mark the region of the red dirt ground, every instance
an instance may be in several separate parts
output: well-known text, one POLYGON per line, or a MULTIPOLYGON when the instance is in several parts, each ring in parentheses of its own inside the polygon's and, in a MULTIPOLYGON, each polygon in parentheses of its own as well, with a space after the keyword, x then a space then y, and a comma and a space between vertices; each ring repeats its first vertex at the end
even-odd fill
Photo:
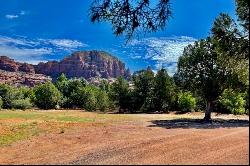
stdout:
POLYGON ((84 164, 82 165, 91 164, 238 164, 249 165, 249 126, 217 127, 212 128, 204 126, 200 128, 194 125, 187 128, 183 127, 166 127, 154 124, 148 120, 131 123, 126 122, 113 125, 112 124, 98 125, 94 124, 90 125, 82 125, 78 127, 61 134, 50 134, 34 137, 28 140, 20 141, 11 145, 0 148, 0 164, 84 164))

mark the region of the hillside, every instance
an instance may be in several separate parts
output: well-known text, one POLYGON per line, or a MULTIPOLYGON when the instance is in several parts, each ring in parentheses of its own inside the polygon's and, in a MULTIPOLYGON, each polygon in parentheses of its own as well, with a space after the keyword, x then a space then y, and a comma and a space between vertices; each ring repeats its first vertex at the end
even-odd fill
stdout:
POLYGON ((90 80, 95 77, 108 79, 112 78, 116 78, 122 76, 126 78, 130 77, 129 69, 125 69, 125 64, 115 57, 105 52, 101 51, 80 51, 72 54, 66 57, 60 61, 49 61, 45 63, 41 62, 37 65, 32 65, 32 64, 16 62, 16 61, 6 56, 0 56, 0 82, 4 82, 14 84, 23 84, 31 86, 40 82, 57 78, 62 72, 69 78, 77 77, 76 78, 82 77, 88 80, 90 80))
POLYGON ((46 63, 42 63, 42 62, 35 66, 35 72, 39 74, 43 74, 51 76, 52 78, 56 77, 62 73, 65 73, 67 77, 71 78, 74 77, 83 77, 87 79, 94 77, 109 78, 116 78, 120 76, 129 77, 130 73, 128 69, 125 69, 125 64, 122 62, 117 58, 105 52, 95 51, 79 51, 81 52, 76 52, 66 57, 62 60, 58 62, 56 61, 50 61, 46 63))

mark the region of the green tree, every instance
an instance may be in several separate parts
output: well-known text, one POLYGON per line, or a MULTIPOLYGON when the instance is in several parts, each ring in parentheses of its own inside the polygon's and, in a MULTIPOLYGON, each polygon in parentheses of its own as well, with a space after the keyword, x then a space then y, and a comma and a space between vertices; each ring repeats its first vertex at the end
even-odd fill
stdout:
POLYGON ((81 89, 80 89, 79 93, 80 103, 81 101, 81 106, 88 111, 95 111, 97 108, 97 101, 96 97, 97 89, 93 86, 87 86, 85 87, 81 89))
POLYGON ((67 95, 68 93, 69 80, 67 78, 63 72, 57 79, 55 83, 55 85, 60 92, 64 95, 67 95))
POLYGON ((12 101, 14 100, 23 99, 24 97, 24 95, 16 88, 9 85, 4 84, 0 84, 0 97, 2 98, 3 104, 3 108, 8 108, 6 109, 12 108, 12 101))
POLYGON ((62 94, 63 95, 62 100, 62 107, 67 108, 72 108, 81 107, 81 100, 79 99, 79 95, 78 91, 86 86, 86 81, 83 79, 76 79, 76 78, 68 80, 66 76, 63 74, 61 74, 57 79, 56 83, 55 84, 58 89, 62 94))
POLYGON ((235 78, 231 71, 226 69, 217 62, 218 55, 215 50, 215 47, 212 42, 210 37, 205 40, 201 40, 192 45, 187 46, 184 50, 183 55, 179 59, 178 63, 178 67, 176 76, 177 76, 180 83, 184 88, 195 92, 201 96, 206 100, 206 110, 204 120, 209 121, 211 120, 211 112, 213 109, 213 105, 223 91, 235 78))
POLYGON ((154 79, 152 92, 154 108, 157 111, 165 111, 169 109, 174 101, 175 92, 175 88, 173 79, 170 77, 165 69, 162 69, 158 71, 154 79))
POLYGON ((97 106, 97 108, 104 112, 104 111, 108 109, 110 105, 109 97, 107 93, 105 91, 97 89, 99 90, 96 92, 97 106))
POLYGON ((118 36, 119 35, 126 34, 127 39, 131 39, 135 31, 153 32, 164 29, 168 19, 170 18, 171 14, 170 8, 170 4, 169 0, 161 0, 154 6, 154 2, 149 0, 140 0, 136 2, 132 0, 96 0, 91 4, 90 11, 90 17, 92 22, 98 22, 102 21, 111 22, 113 29, 113 33, 118 36))
POLYGON ((116 106, 119 106, 119 112, 121 112, 127 109, 128 109, 129 104, 128 106, 129 100, 129 85, 127 81, 123 78, 122 77, 118 77, 116 81, 112 84, 111 89, 112 92, 111 97, 113 101, 115 101, 116 106))
POLYGON ((26 99, 16 99, 11 101, 11 108, 18 109, 22 109, 23 110, 28 109, 33 107, 33 106, 29 98, 24 98, 26 99))
POLYGON ((193 111, 196 106, 196 99, 192 96, 191 92, 180 92, 178 95, 178 100, 179 108, 182 110, 180 111, 187 112, 193 111))
POLYGON ((154 74, 150 67, 148 67, 147 70, 141 70, 133 74, 132 78, 134 86, 133 93, 133 106, 134 110, 143 112, 147 112, 149 111, 152 99, 152 90, 153 86, 154 74))
POLYGON ((48 83, 37 85, 34 89, 34 93, 35 97, 34 101, 37 106, 42 109, 52 109, 56 108, 57 105, 59 105, 61 98, 61 94, 59 90, 55 87, 55 85, 50 82, 46 82, 48 83))
POLYGON ((104 80, 102 80, 99 86, 101 90, 102 90, 108 93, 109 92, 110 92, 111 87, 108 81, 104 80))
POLYGON ((249 0, 236 0, 236 6, 237 6, 236 10, 238 17, 238 22, 239 20, 241 24, 247 32, 248 30, 249 32, 249 0))
POLYGON ((245 109, 244 107, 246 103, 246 101, 244 99, 244 94, 238 92, 231 89, 225 89, 222 94, 219 98, 219 102, 228 110, 229 110, 230 113, 235 114, 241 114, 245 113, 245 109))
POLYGON ((241 81, 247 85, 249 85, 249 39, 247 34, 246 36, 246 31, 242 31, 242 28, 238 27, 234 20, 227 14, 220 14, 219 16, 214 22, 212 29, 212 34, 213 42, 216 48, 215 48, 218 55, 218 63, 223 66, 227 68, 230 68, 238 77, 241 81))
POLYGON ((3 105, 3 101, 1 96, 0 98, 0 109, 1 109, 3 105))

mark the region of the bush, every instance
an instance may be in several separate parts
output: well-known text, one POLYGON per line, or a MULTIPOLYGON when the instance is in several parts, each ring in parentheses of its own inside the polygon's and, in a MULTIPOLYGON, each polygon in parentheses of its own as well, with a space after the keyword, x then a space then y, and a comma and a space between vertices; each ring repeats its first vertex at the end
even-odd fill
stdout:
POLYGON ((3 102, 3 106, 1 107, 9 109, 10 107, 11 109, 11 102, 14 100, 16 100, 24 98, 24 96, 21 91, 18 90, 20 89, 4 84, 0 84, 0 97, 1 97, 3 102))
POLYGON ((11 103, 11 108, 18 109, 22 109, 23 110, 27 109, 32 108, 32 105, 29 98, 25 98, 27 99, 23 99, 13 100, 11 103))
POLYGON ((178 95, 178 105, 181 111, 184 112, 188 112, 193 111, 196 106, 196 100, 192 95, 190 92, 180 92, 178 95))
POLYGON ((56 108, 57 105, 59 105, 61 99, 61 95, 59 91, 51 82, 48 82, 44 84, 41 84, 35 87, 34 92, 34 102, 39 108, 44 109, 52 109, 56 108))
POLYGON ((81 95, 82 103, 83 103, 82 107, 88 111, 93 111, 97 109, 97 104, 96 93, 94 87, 90 86, 86 86, 86 87, 81 90, 83 90, 81 95))
POLYGON ((3 104, 2 98, 0 96, 0 110, 2 108, 3 104))
POLYGON ((246 101, 244 99, 244 95, 241 93, 234 91, 230 89, 225 89, 221 96, 219 97, 219 101, 222 105, 223 106, 228 110, 228 112, 236 115, 240 114, 244 114, 245 112, 245 106, 244 108, 246 101))
POLYGON ((102 111, 104 111, 108 109, 110 104, 109 98, 106 92, 101 90, 98 90, 96 95, 97 103, 97 108, 101 110, 102 111))

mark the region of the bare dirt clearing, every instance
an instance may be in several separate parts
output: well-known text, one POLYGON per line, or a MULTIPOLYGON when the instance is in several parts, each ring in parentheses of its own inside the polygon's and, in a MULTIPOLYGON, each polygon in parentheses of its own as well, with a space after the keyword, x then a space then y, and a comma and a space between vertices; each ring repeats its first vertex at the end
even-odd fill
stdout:
POLYGON ((12 123, 16 126, 19 123, 29 123, 28 128, 14 128, 14 131, 29 131, 34 127, 38 129, 36 135, 29 135, 10 144, 0 146, 0 164, 104 164, 249 164, 249 116, 220 115, 212 114, 215 120, 213 124, 203 124, 198 121, 203 117, 203 113, 196 113, 180 115, 170 114, 126 114, 126 115, 90 113, 75 111, 31 112, 18 112, 18 117, 15 112, 5 111, 0 111, 0 132, 2 135, 11 133, 13 129, 9 127, 12 123), (229 120, 233 118, 238 120, 229 120))

